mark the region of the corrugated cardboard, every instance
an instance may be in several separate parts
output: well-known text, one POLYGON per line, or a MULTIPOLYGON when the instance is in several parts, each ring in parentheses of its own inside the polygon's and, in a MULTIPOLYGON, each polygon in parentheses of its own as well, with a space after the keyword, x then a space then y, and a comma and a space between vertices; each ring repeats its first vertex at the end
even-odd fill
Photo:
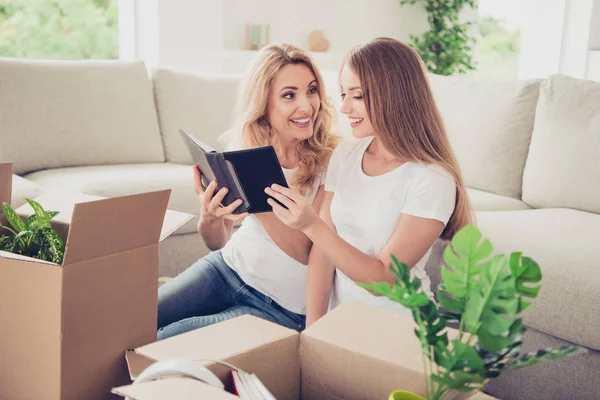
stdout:
POLYGON ((298 354, 299 336, 296 331, 247 315, 189 332, 128 351, 126 355, 131 378, 135 379, 141 371, 156 361, 172 358, 184 358, 201 361, 223 381, 229 383, 231 369, 213 361, 223 361, 250 373, 256 373, 277 399, 297 399, 299 392, 299 367, 298 354))
POLYGON ((155 399, 168 400, 200 400, 204 399, 217 400, 232 400, 239 399, 239 397, 221 390, 214 388, 199 381, 191 379, 177 377, 177 378, 164 379, 137 385, 130 385, 113 389, 113 392, 124 397, 128 397, 135 400, 151 400, 155 399))
MULTIPOLYGON (((122 356, 124 350, 154 341, 156 337, 158 261, 158 244, 163 226, 172 222, 164 219, 170 190, 71 204, 67 201, 54 209, 73 209, 69 219, 53 221, 53 226, 66 243, 63 266, 4 252, 0 256, 0 327, 0 399, 94 399, 109 397, 111 387, 129 382, 126 365, 122 356)), ((6 182, 6 168, 0 169, 0 182, 6 182)), ((169 225, 166 230, 172 232, 177 228, 169 225)), ((48 209, 42 198, 40 204, 48 209)))
MULTIPOLYGON (((301 334, 251 316, 240 317, 139 348, 126 354, 133 378, 154 361, 171 358, 212 359, 226 361, 248 372, 255 373, 276 398, 282 400, 300 399, 305 400, 354 400, 387 399, 390 393, 400 389, 424 394, 423 360, 419 343, 414 334, 414 323, 410 315, 401 315, 355 303, 346 303, 328 314, 301 334), (298 370, 292 363, 298 356, 300 365, 300 381, 294 379, 298 370), (295 343, 297 347, 284 346, 283 342, 298 338, 295 343)), ((471 397, 465 394, 462 398, 485 400, 494 398, 483 394, 477 394, 471 397)), ((131 397, 136 400, 157 400, 162 398, 149 394, 144 397, 131 397)), ((194 394, 200 398, 199 385, 196 389, 188 386, 186 394, 194 394)), ((229 371, 213 369, 225 382, 229 371)), ((174 400, 187 397, 168 397, 174 400)), ((216 364, 206 364, 212 369, 216 364)))

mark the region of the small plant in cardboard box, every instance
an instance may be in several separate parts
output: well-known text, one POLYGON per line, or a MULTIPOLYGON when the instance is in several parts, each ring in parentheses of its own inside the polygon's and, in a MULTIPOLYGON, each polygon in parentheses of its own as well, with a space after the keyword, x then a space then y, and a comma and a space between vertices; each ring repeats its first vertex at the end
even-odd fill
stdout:
POLYGON ((12 207, 4 201, 2 205, 2 211, 10 226, 3 225, 0 219, 0 250, 6 251, 39 259, 52 262, 57 264, 61 264, 63 260, 65 246, 62 240, 52 227, 50 221, 59 213, 55 211, 46 211, 37 201, 26 198, 25 199, 33 209, 35 213, 31 215, 24 221, 20 218, 12 207))
MULTIPOLYGON (((503 370, 524 368, 546 360, 556 359, 586 351, 579 346, 564 346, 543 349, 521 355, 522 338, 525 331, 520 313, 529 307, 541 288, 542 271, 536 262, 518 252, 512 252, 508 258, 502 254, 492 256, 492 245, 474 225, 468 225, 455 234, 445 251, 441 274, 443 283, 439 286, 438 295, 440 307, 423 292, 420 279, 410 276, 409 268, 394 257, 390 269, 397 276, 392 287, 387 283, 359 284, 364 288, 387 297, 411 309, 416 325, 415 333, 421 345, 423 355, 427 400, 454 398, 460 394, 483 390, 489 379, 498 377, 503 370), (446 328, 451 324, 458 327, 457 335, 450 339, 446 328)), ((393 393, 390 399, 403 399, 399 390, 393 393)))

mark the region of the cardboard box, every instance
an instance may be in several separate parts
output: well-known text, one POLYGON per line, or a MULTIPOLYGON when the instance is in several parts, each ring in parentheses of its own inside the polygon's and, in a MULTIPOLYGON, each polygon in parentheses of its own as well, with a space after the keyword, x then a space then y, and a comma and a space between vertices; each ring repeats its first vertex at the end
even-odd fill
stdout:
MULTIPOLYGON (((62 211, 51 224, 67 244, 63 264, 59 265, 6 252, 0 252, 0 399, 95 399, 116 396, 109 394, 112 387, 130 382, 123 354, 125 350, 156 340, 157 314, 158 251, 159 239, 169 235, 193 216, 187 214, 166 212, 170 190, 109 199, 88 197, 74 204, 72 195, 65 200, 53 193, 36 198, 46 209, 62 211)), ((11 164, 0 164, 0 201, 10 201, 12 173, 11 164)), ((21 218, 27 217, 27 208, 20 208, 21 218)))
MULTIPOLYGON (((425 394, 422 353, 414 331, 413 317, 401 315, 355 303, 347 303, 334 310, 300 334, 294 331, 251 316, 244 316, 190 332, 129 351, 126 355, 132 379, 155 361, 172 358, 185 358, 198 360, 220 360, 257 375, 277 399, 284 400, 302 399, 345 400, 387 399, 391 392, 400 389, 425 394)), ((217 390, 202 383, 185 378, 170 378, 152 382, 115 388, 113 392, 139 400, 209 398, 227 400, 229 394, 224 392, 222 397, 209 397, 208 390, 217 390)), ((204 364, 228 385, 230 380, 228 368, 208 361, 204 364)), ((469 399, 494 399, 484 394, 477 394, 469 399)))

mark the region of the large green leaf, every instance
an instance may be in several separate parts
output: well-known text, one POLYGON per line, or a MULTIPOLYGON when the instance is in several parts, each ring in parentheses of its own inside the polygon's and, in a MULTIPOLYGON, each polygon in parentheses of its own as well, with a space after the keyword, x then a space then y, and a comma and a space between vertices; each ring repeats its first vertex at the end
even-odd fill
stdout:
POLYGON ((529 307, 531 303, 523 300, 523 296, 530 299, 536 298, 541 288, 542 273, 538 264, 529 257, 522 257, 522 252, 515 252, 510 255, 510 266, 514 279, 515 279, 517 291, 519 295, 519 300, 518 313, 529 307))
POLYGON ((462 320, 467 331, 473 334, 478 334, 480 329, 484 331, 484 335, 489 334, 485 337, 499 336, 505 333, 514 323, 518 305, 518 299, 515 295, 515 281, 505 255, 496 255, 482 272, 476 285, 471 286, 471 291, 466 303, 465 311, 462 320))
MULTIPOLYGON (((30 230, 36 230, 38 227, 38 219, 36 214, 33 214, 26 218, 26 225, 29 231, 30 230)), ((57 211, 46 211, 46 213, 48 220, 52 220, 55 216, 59 214, 59 212, 57 211)))
POLYGON ((35 240, 39 247, 38 258, 59 264, 62 264, 64 253, 64 244, 62 240, 52 228, 44 228, 35 232, 36 234, 35 240))
POLYGON ((477 277, 481 275, 482 269, 488 265, 485 261, 491 254, 493 249, 491 243, 485 237, 482 242, 482 234, 474 225, 467 225, 455 234, 451 241, 450 245, 446 247, 444 254, 444 258, 446 265, 442 266, 441 274, 443 281, 438 292, 438 298, 442 307, 456 313, 463 313, 466 305, 466 297, 472 290, 473 285, 477 285, 477 277), (453 297, 448 296, 446 292, 453 297))
POLYGON ((585 352, 588 350, 578 346, 563 345, 558 348, 547 348, 524 354, 516 358, 510 359, 506 364, 506 369, 518 369, 537 364, 545 360, 549 360, 561 358, 585 352))
POLYGON ((445 346, 438 346, 436 353, 436 363, 440 366, 440 370, 432 375, 432 380, 442 384, 451 389, 466 392, 482 388, 485 381, 481 375, 485 372, 483 361, 475 349, 459 340, 452 340, 451 347, 445 346))
POLYGON ((13 208, 7 203, 3 202, 2 206, 2 210, 7 220, 18 233, 27 229, 25 224, 22 219, 18 216, 13 208))
POLYGON ((37 227, 41 228, 41 229, 45 228, 49 228, 51 227, 49 215, 37 201, 27 198, 25 198, 34 211, 37 219, 37 227))

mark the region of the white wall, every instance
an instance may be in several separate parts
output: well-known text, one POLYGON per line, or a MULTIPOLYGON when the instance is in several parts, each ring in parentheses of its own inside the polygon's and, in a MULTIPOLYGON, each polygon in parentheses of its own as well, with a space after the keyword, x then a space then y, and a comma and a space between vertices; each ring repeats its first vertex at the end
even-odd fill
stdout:
POLYGON ((427 29, 426 14, 422 6, 400 6, 398 0, 308 0, 301 1, 280 0, 223 0, 224 9, 223 16, 225 22, 223 38, 224 48, 229 49, 244 49, 246 23, 270 24, 271 42, 285 41, 308 50, 308 36, 312 30, 321 30, 330 43, 330 53, 346 53, 354 46, 380 36, 388 36, 407 41, 409 34, 419 34, 427 29))
POLYGON ((307 50, 309 33, 313 30, 322 30, 331 44, 328 52, 315 54, 318 63, 328 69, 337 69, 343 56, 354 46, 380 36, 388 36, 407 41, 410 34, 420 34, 428 28, 425 11, 422 6, 400 6, 398 0, 227 0, 136 0, 137 25, 136 58, 144 59, 150 68, 160 65, 196 71, 235 73, 243 71, 255 54, 243 51, 246 40, 246 26, 249 22, 270 24, 270 42, 286 41, 307 50))
POLYGON ((590 32, 589 43, 589 50, 600 50, 600 0, 593 0, 592 21, 590 32))

